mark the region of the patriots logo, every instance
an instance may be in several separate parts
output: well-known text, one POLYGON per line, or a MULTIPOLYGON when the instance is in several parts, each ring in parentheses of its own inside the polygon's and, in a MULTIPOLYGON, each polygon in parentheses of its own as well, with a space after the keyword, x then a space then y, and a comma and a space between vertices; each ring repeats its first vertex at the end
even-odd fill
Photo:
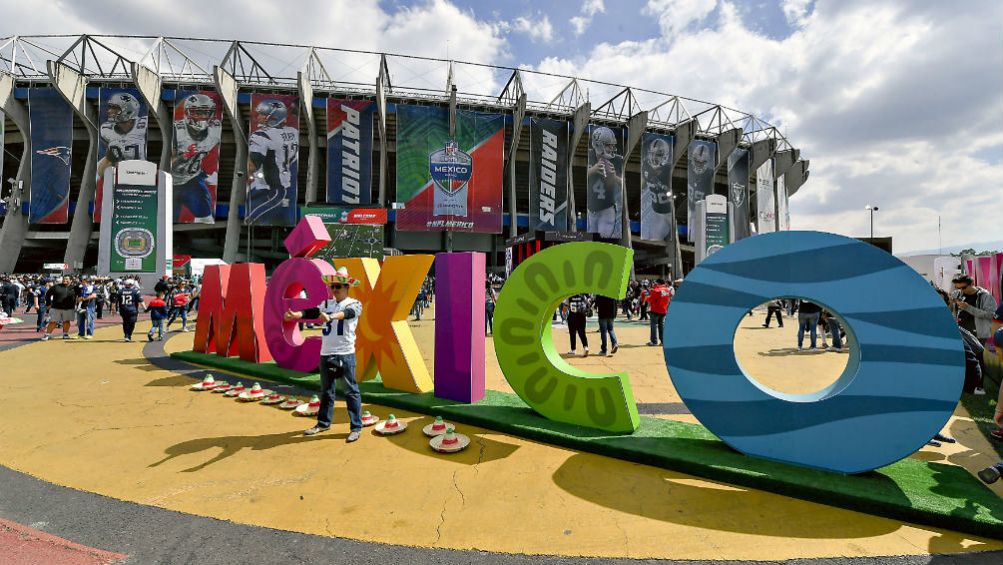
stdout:
POLYGON ((67 167, 70 163, 71 153, 71 148, 64 146, 56 146, 45 149, 37 150, 36 153, 42 155, 58 157, 67 167))

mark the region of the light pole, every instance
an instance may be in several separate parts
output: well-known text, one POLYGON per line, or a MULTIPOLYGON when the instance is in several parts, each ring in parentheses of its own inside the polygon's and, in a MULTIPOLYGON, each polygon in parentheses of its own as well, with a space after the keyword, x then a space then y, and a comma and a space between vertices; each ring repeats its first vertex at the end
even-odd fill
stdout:
POLYGON ((874 212, 879 211, 879 206, 868 205, 864 208, 870 212, 870 239, 873 240, 874 238, 874 212))

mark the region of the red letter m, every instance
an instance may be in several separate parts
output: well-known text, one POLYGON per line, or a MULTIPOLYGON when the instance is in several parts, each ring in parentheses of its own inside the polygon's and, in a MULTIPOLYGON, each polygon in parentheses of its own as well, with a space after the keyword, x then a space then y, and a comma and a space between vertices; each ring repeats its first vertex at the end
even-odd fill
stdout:
POLYGON ((273 360, 267 347, 263 328, 265 289, 265 272, 263 264, 238 264, 206 267, 203 278, 194 343, 194 351, 204 353, 214 352, 223 357, 239 356, 242 360, 258 363, 273 360))

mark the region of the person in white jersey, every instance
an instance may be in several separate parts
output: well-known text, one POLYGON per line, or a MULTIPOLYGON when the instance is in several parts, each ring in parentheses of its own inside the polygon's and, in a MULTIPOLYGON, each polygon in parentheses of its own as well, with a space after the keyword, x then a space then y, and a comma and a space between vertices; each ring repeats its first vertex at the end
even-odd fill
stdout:
POLYGON ((284 316, 286 322, 302 319, 319 319, 324 323, 320 364, 322 392, 317 424, 304 432, 304 435, 311 436, 329 429, 332 422, 337 378, 344 379, 346 391, 346 404, 350 420, 350 432, 345 441, 350 443, 358 440, 362 431, 361 410, 361 397, 356 379, 356 358, 355 353, 356 331, 362 311, 362 303, 348 296, 349 288, 358 286, 360 281, 349 276, 347 269, 343 266, 335 274, 322 277, 330 290, 330 297, 317 307, 299 311, 288 310, 284 316))

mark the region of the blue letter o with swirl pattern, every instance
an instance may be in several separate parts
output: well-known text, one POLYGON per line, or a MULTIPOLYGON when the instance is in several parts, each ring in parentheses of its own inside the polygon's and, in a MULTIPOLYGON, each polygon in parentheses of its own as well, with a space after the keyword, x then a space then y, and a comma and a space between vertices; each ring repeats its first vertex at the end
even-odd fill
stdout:
POLYGON ((964 382, 964 353, 959 331, 942 299, 920 275, 885 251, 853 239, 828 233, 795 231, 765 234, 739 241, 710 256, 689 274, 672 301, 665 322, 665 357, 670 377, 682 400, 703 425, 732 447, 747 455, 844 473, 860 473, 888 465, 915 452, 941 429, 953 412, 964 382), (734 355, 733 335, 746 311, 776 297, 802 298, 816 302, 842 319, 853 344, 845 371, 832 385, 820 391, 804 395, 784 394, 766 388, 745 375, 734 355))

